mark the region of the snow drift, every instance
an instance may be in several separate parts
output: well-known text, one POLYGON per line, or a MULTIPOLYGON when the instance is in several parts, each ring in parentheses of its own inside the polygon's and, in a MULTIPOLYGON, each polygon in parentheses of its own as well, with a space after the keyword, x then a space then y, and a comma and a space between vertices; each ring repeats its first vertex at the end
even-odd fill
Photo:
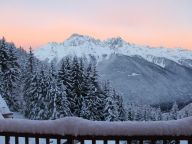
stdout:
POLYGON ((44 121, 34 120, 16 120, 11 119, 5 120, 0 120, 0 132, 8 132, 21 133, 44 134, 52 134, 64 136, 66 135, 79 136, 90 136, 88 135, 95 136, 192 136, 192 117, 187 118, 179 120, 171 121, 167 121, 145 122, 109 122, 93 121, 85 120, 81 118, 73 117, 66 117, 66 118, 55 120, 48 120, 44 121))

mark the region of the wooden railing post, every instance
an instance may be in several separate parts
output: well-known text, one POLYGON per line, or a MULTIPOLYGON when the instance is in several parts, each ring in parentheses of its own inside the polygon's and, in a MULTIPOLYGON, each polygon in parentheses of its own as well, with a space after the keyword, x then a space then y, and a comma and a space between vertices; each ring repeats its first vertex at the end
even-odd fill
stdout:
POLYGON ((156 140, 151 140, 151 144, 156 144, 156 140))
POLYGON ((188 144, 192 144, 192 139, 190 139, 189 141, 188 139, 188 144))
POLYGON ((131 140, 127 140, 127 144, 131 144, 131 140))
POLYGON ((46 139, 46 144, 50 144, 50 140, 47 136, 46 139))
POLYGON ((35 137, 35 144, 39 144, 39 138, 37 137, 35 137))
POLYGON ((119 144, 119 140, 115 140, 115 144, 119 144))
POLYGON ((67 144, 74 144, 74 140, 70 138, 67 139, 67 144))
POLYGON ((175 144, 180 144, 180 140, 175 140, 175 144))
POLYGON ((139 140, 139 144, 143 144, 143 140, 139 140))
POLYGON ((29 138, 27 137, 25 137, 25 144, 29 144, 29 138))
POLYGON ((6 135, 5 138, 5 144, 10 144, 10 137, 6 135))
POLYGON ((35 144, 40 144, 40 139, 42 139, 46 142, 43 143, 50 144, 50 139, 54 139, 55 142, 56 140, 56 144, 62 144, 60 143, 64 140, 66 140, 64 144, 77 144, 77 143, 81 144, 85 144, 85 140, 89 140, 93 143, 91 144, 96 144, 97 139, 98 140, 103 142, 103 144, 108 144, 108 141, 112 141, 116 143, 114 144, 120 144, 121 140, 124 141, 125 144, 146 144, 144 143, 155 144, 159 143, 164 144, 180 144, 180 140, 183 140, 188 141, 188 144, 192 144, 192 137, 188 136, 168 136, 163 137, 162 135, 160 136, 139 136, 135 137, 127 136, 121 136, 117 135, 113 136, 113 137, 109 135, 110 136, 105 135, 105 136, 96 135, 82 136, 77 136, 69 135, 71 136, 59 135, 40 134, 26 133, 20 133, 22 134, 16 133, 4 132, 0 133, 0 135, 1 137, 2 135, 5 141, 3 144, 10 144, 10 138, 14 138, 15 139, 15 143, 13 144, 19 144, 20 138, 26 142, 23 144, 29 144, 30 140, 29 142, 30 138, 36 139, 35 140, 35 144))
POLYGON ((104 144, 107 144, 108 143, 107 140, 104 140, 104 144))
POLYGON ((80 144, 84 144, 84 140, 82 138, 80 141, 80 144))
POLYGON ((96 140, 94 138, 92 141, 92 144, 96 144, 96 140))
POLYGON ((17 136, 15 136, 15 144, 19 144, 19 137, 17 136))
POLYGON ((57 138, 57 144, 60 144, 61 143, 61 139, 59 138, 57 138))

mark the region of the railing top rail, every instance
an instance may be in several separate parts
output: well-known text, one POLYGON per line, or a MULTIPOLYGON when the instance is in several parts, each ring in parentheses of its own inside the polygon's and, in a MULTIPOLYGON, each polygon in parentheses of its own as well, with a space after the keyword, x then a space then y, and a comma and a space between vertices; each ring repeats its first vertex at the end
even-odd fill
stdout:
POLYGON ((55 120, 45 120, 47 121, 31 120, 14 119, 4 120, 0 120, 0 134, 11 134, 16 135, 17 133, 22 134, 37 135, 48 136, 48 135, 65 137, 69 136, 74 137, 94 137, 98 139, 100 137, 109 137, 113 138, 124 137, 127 139, 127 137, 141 137, 139 138, 153 137, 160 138, 167 137, 190 138, 192 137, 192 117, 187 118, 179 120, 171 121, 144 122, 112 122, 90 121, 75 117, 66 117, 66 118, 55 120))

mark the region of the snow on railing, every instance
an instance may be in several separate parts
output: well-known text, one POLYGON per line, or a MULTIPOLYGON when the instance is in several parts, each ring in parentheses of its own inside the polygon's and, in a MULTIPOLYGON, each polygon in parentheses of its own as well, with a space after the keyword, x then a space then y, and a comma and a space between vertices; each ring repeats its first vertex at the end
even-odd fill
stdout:
POLYGON ((15 137, 15 143, 18 144, 18 137, 26 137, 26 144, 29 144, 28 139, 32 137, 36 139, 36 144, 39 144, 39 138, 45 138, 47 143, 48 144, 50 139, 57 139, 58 144, 60 144, 62 139, 67 139, 68 143, 72 143, 76 140, 81 141, 79 142, 84 143, 84 140, 92 140, 93 144, 98 140, 103 140, 105 144, 105 142, 109 140, 115 140, 116 143, 119 143, 120 140, 125 140, 130 143, 133 140, 143 141, 144 140, 152 140, 153 142, 159 140, 174 140, 178 143, 179 140, 188 140, 190 143, 192 140, 192 117, 187 118, 179 120, 168 121, 146 122, 109 122, 93 121, 85 120, 80 118, 72 117, 66 117, 66 118, 54 120, 42 120, 44 121, 36 120, 9 119, 4 120, 0 120, 0 135, 5 137, 5 143, 8 144, 9 138, 11 136, 15 137))

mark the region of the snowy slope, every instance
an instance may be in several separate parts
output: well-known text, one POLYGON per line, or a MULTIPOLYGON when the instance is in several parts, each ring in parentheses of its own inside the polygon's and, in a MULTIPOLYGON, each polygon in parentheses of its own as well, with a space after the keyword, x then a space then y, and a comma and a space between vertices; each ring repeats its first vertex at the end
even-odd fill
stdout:
POLYGON ((118 37, 119 38, 111 38, 107 40, 103 41, 94 39, 94 38, 77 34, 72 34, 68 39, 61 43, 57 43, 55 42, 49 43, 39 48, 34 51, 36 57, 40 59, 41 60, 46 60, 50 61, 54 59, 55 57, 59 62, 63 57, 71 55, 75 55, 79 57, 85 56, 85 57, 89 58, 90 55, 95 57, 100 61, 104 59, 109 58, 111 54, 117 54, 129 56, 133 56, 137 55, 140 56, 148 61, 152 62, 162 67, 166 66, 165 65, 165 60, 162 58, 168 59, 181 64, 186 63, 189 65, 187 66, 192 66, 192 62, 190 61, 185 62, 185 60, 192 60, 192 51, 176 48, 178 49, 157 48, 153 48, 146 46, 141 46, 125 42, 122 38, 118 37))

